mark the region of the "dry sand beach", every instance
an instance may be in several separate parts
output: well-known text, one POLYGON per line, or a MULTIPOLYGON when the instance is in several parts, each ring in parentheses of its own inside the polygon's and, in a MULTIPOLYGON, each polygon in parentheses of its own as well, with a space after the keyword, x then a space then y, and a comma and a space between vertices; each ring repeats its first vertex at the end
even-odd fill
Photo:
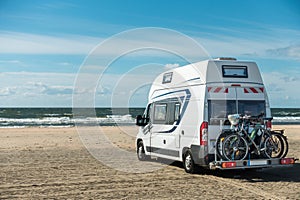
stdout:
MULTIPOLYGON (((255 172, 235 171, 218 173, 214 172, 205 172, 191 175, 186 173, 178 162, 153 172, 136 174, 117 171, 103 164, 91 156, 82 143, 75 128, 22 128, 20 129, 0 129, 0 199, 120 199, 177 199, 188 198, 219 199, 300 199, 300 163, 296 164, 292 167, 285 168, 267 169, 255 172)), ((115 145, 129 151, 134 151, 134 137, 137 127, 126 127, 126 132, 131 134, 124 134, 122 130, 117 127, 104 127, 105 132, 109 133, 108 136, 115 145)), ((274 130, 284 128, 288 137, 290 148, 288 156, 300 158, 300 126, 290 125, 288 126, 273 126, 274 130)))

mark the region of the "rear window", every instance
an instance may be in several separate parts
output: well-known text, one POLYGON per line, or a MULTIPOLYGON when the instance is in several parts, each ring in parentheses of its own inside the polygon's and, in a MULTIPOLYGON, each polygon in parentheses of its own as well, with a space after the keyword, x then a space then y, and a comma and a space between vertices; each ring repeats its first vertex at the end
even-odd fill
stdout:
POLYGON ((222 71, 223 77, 240 78, 248 78, 248 75, 247 66, 235 66, 227 65, 223 65, 222 67, 222 71))
POLYGON ((244 115, 257 116, 261 114, 261 113, 265 113, 265 101, 261 100, 238 100, 240 101, 232 100, 209 100, 208 103, 208 114, 209 124, 212 125, 220 125, 220 123, 227 125, 229 125, 230 124, 227 118, 229 114, 239 114, 244 115))
POLYGON ((235 114, 236 112, 236 101, 234 100, 210 100, 208 101, 209 115, 209 124, 218 125, 220 125, 220 121, 224 122, 227 120, 227 116, 230 114, 235 114))
POLYGON ((261 113, 265 113, 265 101, 259 101, 243 100, 239 100, 238 102, 238 106, 239 114, 245 115, 256 116, 260 115, 261 113))

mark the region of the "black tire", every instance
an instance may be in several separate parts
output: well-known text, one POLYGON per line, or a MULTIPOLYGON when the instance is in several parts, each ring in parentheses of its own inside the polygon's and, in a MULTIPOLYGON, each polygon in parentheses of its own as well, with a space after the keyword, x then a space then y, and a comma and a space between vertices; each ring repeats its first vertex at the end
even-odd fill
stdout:
POLYGON ((272 132, 269 137, 267 137, 264 143, 264 153, 265 157, 270 158, 282 158, 286 156, 288 151, 288 144, 286 139, 283 135, 276 133, 272 132))
POLYGON ((281 158, 287 157, 286 156, 288 152, 289 148, 289 147, 288 143, 287 138, 286 136, 280 133, 272 131, 271 134, 274 134, 280 136, 283 141, 284 146, 282 154, 280 157, 281 158))
POLYGON ((225 139, 228 135, 232 134, 232 131, 230 130, 224 130, 226 131, 222 131, 222 132, 218 137, 216 141, 216 143, 215 145, 217 156, 220 158, 218 159, 225 160, 227 159, 225 158, 222 151, 223 143, 225 139))
POLYGON ((149 155, 148 157, 145 153, 144 146, 142 141, 140 141, 137 146, 137 156, 140 161, 145 161, 149 159, 149 155))
POLYGON ((184 155, 183 158, 183 166, 185 170, 187 173, 191 173, 192 174, 196 172, 196 166, 193 159, 192 154, 190 150, 187 150, 184 155))
POLYGON ((229 135, 224 139, 222 151, 223 151, 223 155, 226 159, 227 160, 243 160, 247 157, 249 149, 249 147, 247 141, 242 137, 237 134, 232 134, 230 135, 229 135))

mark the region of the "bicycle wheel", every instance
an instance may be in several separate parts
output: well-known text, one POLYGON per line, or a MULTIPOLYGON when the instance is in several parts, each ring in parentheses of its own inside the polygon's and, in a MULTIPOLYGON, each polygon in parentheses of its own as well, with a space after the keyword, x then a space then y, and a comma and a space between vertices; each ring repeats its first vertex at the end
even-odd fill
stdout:
POLYGON ((225 160, 227 159, 223 156, 223 154, 222 150, 224 139, 225 141, 226 136, 230 135, 231 133, 232 135, 232 131, 230 130, 223 130, 219 136, 218 137, 216 141, 216 142, 215 146, 217 155, 220 159, 225 160))
POLYGON ((289 147, 288 143, 287 138, 286 136, 278 132, 272 131, 271 134, 277 135, 279 138, 280 136, 283 141, 284 146, 282 154, 280 157, 281 158, 287 157, 286 156, 288 152, 289 148, 289 147))
POLYGON ((249 147, 247 141, 242 137, 237 134, 232 134, 228 136, 227 136, 224 141, 223 144, 223 152, 222 152, 226 160, 244 160, 248 154, 249 147))
POLYGON ((288 152, 288 143, 286 137, 279 133, 273 132, 271 132, 270 136, 267 137, 264 143, 264 155, 268 158, 282 158, 286 156, 288 152))

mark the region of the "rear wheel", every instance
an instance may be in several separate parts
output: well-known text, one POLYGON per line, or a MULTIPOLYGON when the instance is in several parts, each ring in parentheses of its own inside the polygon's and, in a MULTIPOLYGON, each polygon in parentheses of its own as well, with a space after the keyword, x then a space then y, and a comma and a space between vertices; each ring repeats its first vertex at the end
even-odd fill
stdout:
POLYGON ((277 133, 271 133, 270 136, 265 139, 264 146, 264 153, 267 158, 281 158, 286 156, 288 149, 288 144, 285 138, 281 135, 277 133))
POLYGON ((184 155, 183 158, 183 164, 184 168, 187 173, 195 173, 196 167, 193 159, 192 154, 190 150, 187 150, 184 155))
POLYGON ((289 148, 289 147, 288 143, 287 138, 286 136, 280 133, 272 131, 271 133, 272 135, 276 135, 282 139, 283 145, 283 151, 281 156, 279 157, 282 158, 286 157, 286 156, 288 152, 289 148))

